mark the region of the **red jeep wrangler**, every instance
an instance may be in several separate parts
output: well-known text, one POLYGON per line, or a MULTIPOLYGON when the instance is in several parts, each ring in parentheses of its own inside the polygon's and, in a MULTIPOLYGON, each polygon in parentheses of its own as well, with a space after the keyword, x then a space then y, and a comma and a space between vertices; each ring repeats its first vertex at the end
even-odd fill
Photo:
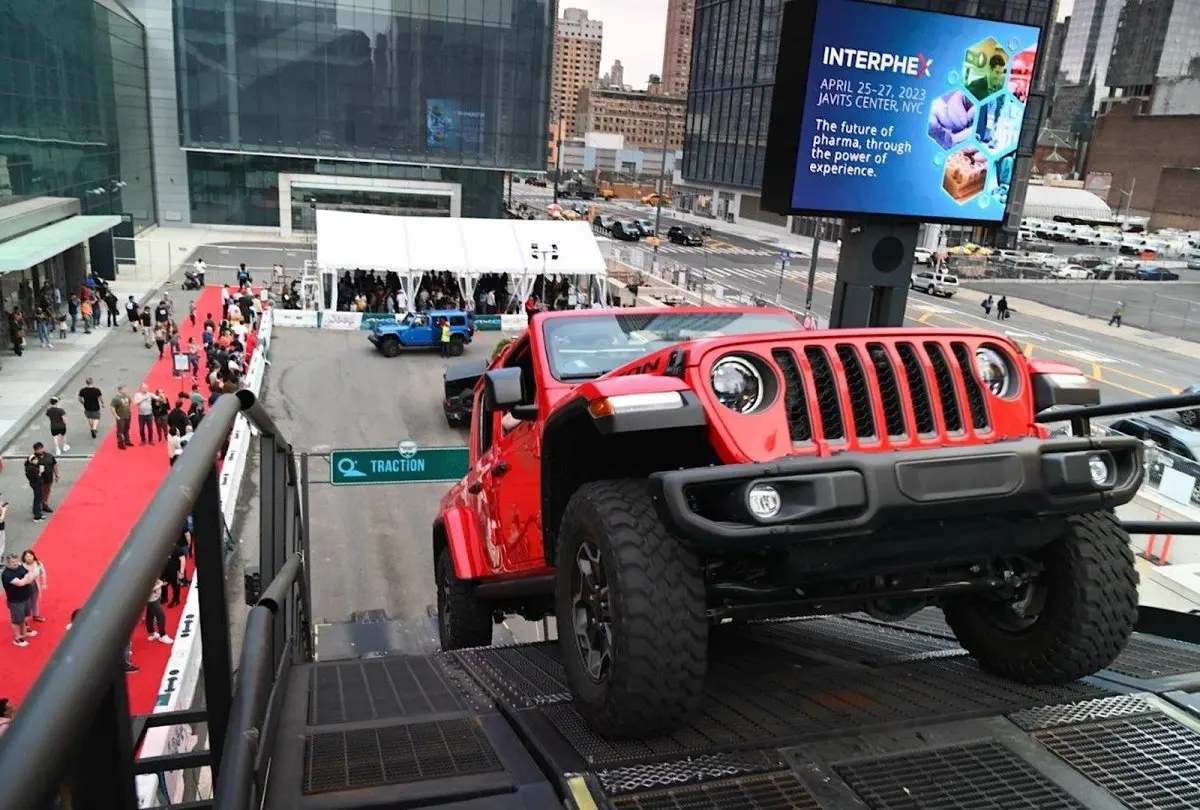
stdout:
POLYGON ((802 331, 792 314, 771 308, 676 308, 573 311, 543 314, 493 362, 476 389, 469 472, 445 497, 432 529, 442 648, 488 646, 495 622, 512 613, 534 620, 555 614, 562 658, 578 708, 599 733, 615 738, 667 732, 697 707, 705 676, 709 626, 718 622, 859 611, 897 621, 928 605, 940 606, 961 644, 989 671, 1026 683, 1068 682, 1103 669, 1122 651, 1136 620, 1138 581, 1128 539, 1112 509, 1131 500, 1143 477, 1141 442, 1125 437, 1050 439, 1034 415, 1047 407, 1098 402, 1098 394, 1074 368, 1027 360, 1008 338, 983 331, 916 329, 802 331))

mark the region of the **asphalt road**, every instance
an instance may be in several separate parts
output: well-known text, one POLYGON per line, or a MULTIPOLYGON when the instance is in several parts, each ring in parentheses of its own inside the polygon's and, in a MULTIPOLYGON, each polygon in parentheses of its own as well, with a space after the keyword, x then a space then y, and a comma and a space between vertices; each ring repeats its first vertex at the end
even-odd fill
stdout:
MULTIPOLYGON (((383 609, 392 620, 434 628, 431 616, 436 602, 430 528, 447 484, 331 486, 327 453, 332 449, 391 447, 408 438, 423 446, 462 446, 468 442, 467 432, 448 428, 441 407, 442 376, 448 362, 434 353, 412 353, 388 360, 368 343, 363 332, 339 332, 280 328, 274 333, 270 364, 263 390, 263 404, 297 451, 310 453, 310 500, 313 612, 317 624, 346 621, 353 612, 383 609)), ((485 340, 469 347, 463 359, 490 356, 495 340, 485 340)), ((524 639, 536 638, 536 632, 526 623, 513 619, 507 628, 524 639)), ((241 502, 256 501, 254 470, 248 471, 241 502)), ((250 513, 242 524, 249 528, 255 524, 250 513)), ((501 627, 497 638, 512 641, 501 627)))

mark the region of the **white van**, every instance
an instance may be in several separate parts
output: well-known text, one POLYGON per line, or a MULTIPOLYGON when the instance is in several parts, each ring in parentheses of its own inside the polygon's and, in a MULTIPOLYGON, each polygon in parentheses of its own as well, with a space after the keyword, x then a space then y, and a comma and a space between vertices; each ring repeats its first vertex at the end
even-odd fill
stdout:
POLYGON ((914 273, 910 281, 910 289, 921 290, 930 295, 940 295, 950 298, 958 291, 959 283, 956 276, 931 270, 923 270, 914 273))

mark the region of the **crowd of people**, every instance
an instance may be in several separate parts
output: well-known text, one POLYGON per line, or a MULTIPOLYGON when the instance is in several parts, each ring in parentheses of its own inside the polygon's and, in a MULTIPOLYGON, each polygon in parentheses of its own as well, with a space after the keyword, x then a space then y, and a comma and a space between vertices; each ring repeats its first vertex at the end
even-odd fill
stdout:
MULTIPOLYGON (((366 313, 383 313, 424 312, 432 310, 461 310, 482 315, 491 315, 517 311, 517 303, 510 289, 510 275, 506 273, 483 274, 475 284, 473 299, 465 296, 456 275, 448 271, 423 274, 415 285, 415 293, 411 298, 404 282, 395 272, 377 273, 373 270, 356 269, 342 273, 337 286, 338 310, 366 313)), ((538 303, 538 309, 564 310, 573 307, 570 281, 564 276, 539 276, 534 282, 532 296, 538 303)))
MULTIPOLYGON (((53 350, 55 340, 63 340, 80 330, 88 334, 101 325, 102 317, 107 327, 117 327, 119 322, 120 302, 105 280, 89 275, 79 290, 64 296, 60 289, 51 285, 42 285, 30 306, 15 305, 6 313, 6 326, 10 344, 16 356, 21 357, 30 343, 28 333, 31 319, 34 332, 41 347, 53 350), (30 309, 31 317, 27 318, 26 313, 30 309)), ((21 299, 27 299, 29 295, 21 295, 21 299)), ((28 289, 23 283, 22 290, 28 289)))
MULTIPOLYGON (((131 296, 124 304, 127 328, 140 335, 146 348, 157 351, 157 362, 170 362, 173 376, 180 379, 178 394, 141 384, 132 394, 127 385, 117 385, 109 400, 89 376, 77 395, 88 434, 95 440, 106 409, 115 421, 115 444, 121 451, 133 446, 132 425, 136 417, 139 445, 166 445, 168 465, 174 465, 184 452, 209 408, 221 395, 239 390, 255 350, 264 304, 252 291, 248 274, 238 286, 224 286, 220 312, 199 314, 193 301, 183 312, 166 292, 157 302, 144 306, 131 296), (179 325, 184 317, 201 329, 200 339, 185 337, 179 325)), ((0 575, 10 618, 13 645, 27 648, 38 635, 37 624, 46 621, 40 601, 48 582, 46 567, 31 547, 17 553, 6 553, 9 503, 0 499, 0 575)), ((67 408, 59 397, 50 397, 45 413, 54 451, 36 441, 24 461, 33 521, 40 524, 53 511, 52 498, 60 475, 57 457, 70 451, 67 408)), ((189 515, 159 577, 147 595, 144 622, 149 641, 172 644, 165 609, 180 604, 182 586, 190 584, 187 560, 193 557, 193 520, 189 515)), ((88 332, 100 324, 101 305, 108 314, 107 325, 119 327, 121 304, 104 282, 91 279, 83 289, 67 298, 66 320, 57 327, 68 332, 81 327, 88 332)), ((50 349, 54 335, 47 335, 42 315, 57 299, 46 289, 36 315, 39 340, 50 349)), ((24 319, 18 309, 9 315, 17 355, 24 349, 24 319)), ((6 729, 16 707, 10 699, 0 697, 0 735, 6 729)), ((131 644, 124 649, 125 671, 135 672, 131 644)))

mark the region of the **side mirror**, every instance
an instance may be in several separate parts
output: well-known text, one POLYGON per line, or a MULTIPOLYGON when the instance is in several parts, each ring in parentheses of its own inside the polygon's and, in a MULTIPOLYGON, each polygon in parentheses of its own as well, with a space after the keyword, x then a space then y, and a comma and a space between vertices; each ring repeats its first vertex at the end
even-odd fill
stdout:
POLYGON ((509 412, 514 418, 520 421, 536 421, 538 414, 538 409, 536 404, 514 405, 509 412))
POLYGON ((491 410, 507 410, 521 403, 523 394, 520 368, 501 368, 487 371, 484 376, 484 401, 491 410))

